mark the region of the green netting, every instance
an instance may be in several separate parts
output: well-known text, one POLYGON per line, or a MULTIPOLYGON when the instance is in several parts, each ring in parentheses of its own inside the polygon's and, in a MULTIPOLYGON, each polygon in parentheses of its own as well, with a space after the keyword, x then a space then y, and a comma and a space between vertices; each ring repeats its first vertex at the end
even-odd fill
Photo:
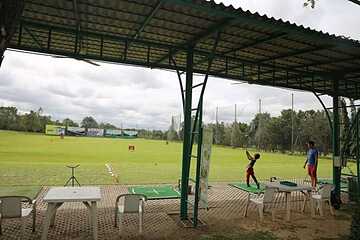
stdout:
POLYGON ((146 195, 148 199, 152 200, 159 199, 171 199, 180 198, 181 196, 180 192, 170 185, 162 185, 160 186, 138 186, 128 187, 128 191, 131 193, 141 194, 146 195))
POLYGON ((36 198, 42 187, 40 186, 0 186, 0 196, 26 196, 32 199, 36 198))
POLYGON ((246 192, 255 193, 263 192, 265 188, 264 186, 260 184, 260 189, 258 189, 256 185, 250 185, 250 187, 248 187, 246 183, 232 183, 228 185, 230 185, 230 186, 246 191, 246 192))

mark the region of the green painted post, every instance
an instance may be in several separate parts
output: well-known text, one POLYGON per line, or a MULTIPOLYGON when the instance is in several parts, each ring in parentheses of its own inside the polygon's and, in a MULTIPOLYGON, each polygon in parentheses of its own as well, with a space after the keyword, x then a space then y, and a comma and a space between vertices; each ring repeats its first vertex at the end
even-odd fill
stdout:
POLYGON ((340 135, 339 114, 339 106, 338 85, 338 78, 336 78, 335 80, 334 78, 334 82, 333 109, 333 132, 332 136, 333 150, 333 182, 335 186, 335 191, 336 199, 340 201, 340 192, 341 170, 341 165, 339 157, 340 157, 340 135))
MULTIPOLYGON (((357 171, 357 183, 358 189, 357 193, 358 195, 358 199, 360 199, 360 155, 359 157, 360 151, 359 132, 359 114, 356 114, 356 120, 355 118, 356 124, 356 153, 357 171)), ((360 111, 359 109, 358 111, 360 111)))
POLYGON ((200 192, 199 193, 200 187, 200 174, 202 153, 203 133, 202 119, 203 111, 203 95, 200 96, 199 105, 199 110, 198 129, 199 135, 198 133, 197 152, 196 173, 195 193, 194 202, 193 226, 193 227, 197 227, 198 221, 198 212, 200 192))
POLYGON ((184 116, 183 151, 182 168, 181 191, 181 202, 180 215, 183 220, 187 218, 187 208, 188 192, 189 178, 189 174, 191 155, 191 126, 192 95, 193 71, 193 47, 189 46, 187 53, 186 77, 185 98, 184 116))

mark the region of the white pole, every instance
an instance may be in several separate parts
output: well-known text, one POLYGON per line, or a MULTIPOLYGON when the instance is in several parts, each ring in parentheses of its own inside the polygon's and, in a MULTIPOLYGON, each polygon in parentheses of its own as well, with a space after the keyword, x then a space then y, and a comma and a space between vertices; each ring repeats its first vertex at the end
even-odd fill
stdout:
POLYGON ((291 150, 293 154, 294 150, 294 95, 292 92, 292 105, 291 120, 291 132, 292 130, 291 135, 291 150))
POLYGON ((216 108, 216 124, 218 124, 218 105, 216 108))
POLYGON ((261 114, 262 110, 261 107, 262 107, 261 104, 262 106, 261 99, 259 99, 259 100, 259 113, 261 114))
POLYGON ((235 124, 237 121, 237 105, 235 103, 235 124))

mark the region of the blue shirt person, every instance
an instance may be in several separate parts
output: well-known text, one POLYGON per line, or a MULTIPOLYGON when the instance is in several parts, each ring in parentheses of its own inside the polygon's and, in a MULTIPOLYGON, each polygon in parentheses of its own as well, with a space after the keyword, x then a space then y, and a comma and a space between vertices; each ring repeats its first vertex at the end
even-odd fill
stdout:
POLYGON ((313 141, 309 141, 307 145, 308 147, 307 159, 306 160, 304 165, 304 169, 305 168, 307 164, 308 175, 310 176, 311 180, 311 184, 313 188, 316 188, 317 180, 317 175, 318 157, 318 151, 315 147, 315 142, 313 141))

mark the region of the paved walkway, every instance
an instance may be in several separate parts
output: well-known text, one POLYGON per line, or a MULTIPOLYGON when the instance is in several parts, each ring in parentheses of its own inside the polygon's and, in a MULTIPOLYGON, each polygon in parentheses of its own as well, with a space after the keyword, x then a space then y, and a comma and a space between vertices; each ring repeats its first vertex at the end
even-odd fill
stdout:
MULTIPOLYGON (((190 234, 193 229, 184 229, 178 221, 179 206, 180 200, 157 200, 147 201, 145 206, 144 225, 144 232, 143 236, 147 239, 169 239, 180 231, 189 231, 190 234)), ((247 193, 226 184, 213 184, 209 191, 209 202, 210 210, 201 210, 200 218, 209 225, 241 218, 244 210, 247 193)), ((91 231, 86 207, 80 203, 66 203, 58 210, 55 225, 55 227, 50 229, 48 239, 91 239, 91 231)), ((98 221, 99 239, 119 239, 119 233, 117 228, 114 228, 114 207, 116 196, 123 193, 127 193, 127 186, 107 185, 109 186, 101 186, 102 199, 98 204, 98 221)), ((31 217, 26 220, 25 236, 21 237, 20 226, 20 220, 5 220, 3 223, 3 235, 0 239, 40 239, 46 206, 46 204, 41 200, 48 188, 44 187, 39 196, 39 203, 37 209, 37 220, 36 225, 37 229, 35 233, 31 233, 31 217)), ((138 238, 137 231, 138 224, 138 219, 136 215, 127 215, 124 220, 121 239, 138 238)), ((301 193, 292 193, 292 208, 294 212, 300 212, 302 204, 303 196, 301 193)), ((276 194, 276 208, 285 210, 285 202, 283 194, 276 194)), ((256 215, 254 206, 250 206, 249 210, 250 214, 256 215)), ((286 211, 278 211, 277 215, 284 217, 286 211)), ((310 215, 310 211, 307 207, 306 214, 310 215)), ((271 217, 265 214, 265 218, 271 218, 271 217)))

